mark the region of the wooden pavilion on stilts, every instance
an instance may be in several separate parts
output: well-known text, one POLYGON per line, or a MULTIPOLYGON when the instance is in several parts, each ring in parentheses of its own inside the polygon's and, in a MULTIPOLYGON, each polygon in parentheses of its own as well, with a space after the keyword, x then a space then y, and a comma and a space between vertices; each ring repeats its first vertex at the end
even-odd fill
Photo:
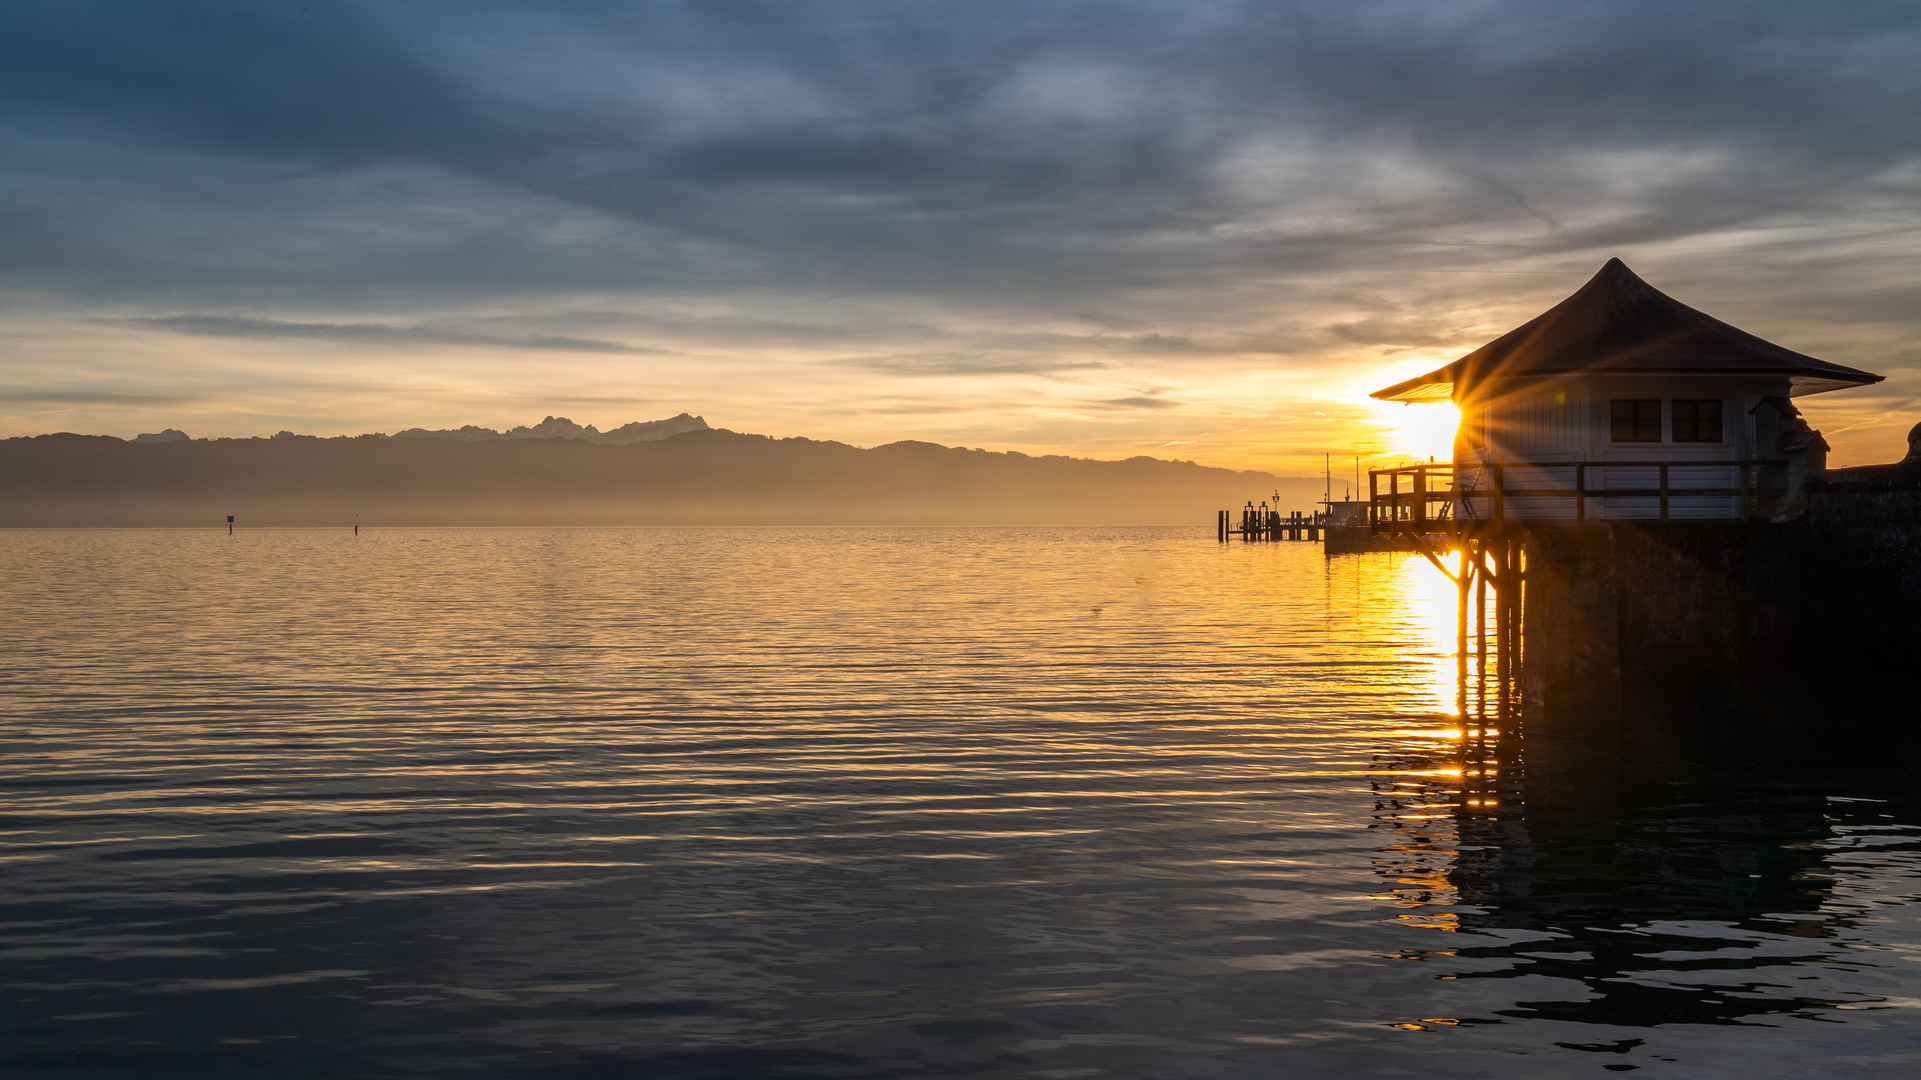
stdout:
POLYGON ((1458 597, 1456 637, 1461 715, 1470 733, 1496 730, 1517 716, 1527 692, 1524 620, 1533 609, 1527 586, 1542 531, 1605 528, 1615 523, 1769 522, 1792 518, 1808 480, 1824 469, 1826 444, 1803 421, 1791 398, 1881 381, 1881 376, 1805 356, 1751 335, 1669 298, 1613 258, 1583 287, 1554 308, 1451 364, 1376 392, 1374 398, 1405 403, 1452 401, 1462 412, 1452 460, 1369 472, 1369 529, 1409 541, 1453 582, 1458 597))

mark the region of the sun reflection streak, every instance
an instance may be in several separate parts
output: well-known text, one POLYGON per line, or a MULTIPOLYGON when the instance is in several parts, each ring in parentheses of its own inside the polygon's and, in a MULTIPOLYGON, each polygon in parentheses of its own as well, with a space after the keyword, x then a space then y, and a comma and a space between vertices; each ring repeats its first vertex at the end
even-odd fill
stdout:
MULTIPOLYGON (((1460 717, 1457 688, 1456 591, 1452 581, 1424 558, 1410 555, 1404 562, 1405 606, 1408 618, 1422 646, 1411 658, 1418 664, 1418 680, 1434 709, 1451 717, 1460 717)), ((1460 738, 1464 732, 1448 732, 1449 737, 1460 738)))

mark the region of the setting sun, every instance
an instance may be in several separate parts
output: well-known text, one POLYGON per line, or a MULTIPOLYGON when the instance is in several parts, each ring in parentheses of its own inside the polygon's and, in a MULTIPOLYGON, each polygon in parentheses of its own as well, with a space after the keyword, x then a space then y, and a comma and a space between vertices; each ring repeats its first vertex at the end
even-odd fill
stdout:
POLYGON ((1450 402, 1427 402, 1412 404, 1369 400, 1371 419, 1383 429, 1383 440, 1388 454, 1406 456, 1424 460, 1431 457, 1442 462, 1452 460, 1454 435, 1460 420, 1459 409, 1450 402))

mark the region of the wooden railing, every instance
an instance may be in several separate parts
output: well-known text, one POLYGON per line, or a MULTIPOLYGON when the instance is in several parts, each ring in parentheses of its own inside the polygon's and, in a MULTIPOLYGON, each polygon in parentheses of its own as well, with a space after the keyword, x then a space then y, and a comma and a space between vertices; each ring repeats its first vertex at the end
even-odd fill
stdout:
POLYGON ((1670 520, 1677 500, 1686 500, 1689 519, 1749 520, 1757 514, 1759 500, 1781 488, 1762 489, 1763 470, 1786 468, 1783 461, 1647 461, 1495 462, 1459 466, 1433 463, 1369 471, 1369 524, 1375 533, 1460 533, 1485 524, 1532 520, 1589 520, 1591 500, 1602 500, 1600 517, 1613 519, 1642 516, 1607 512, 1618 499, 1655 499, 1660 520, 1670 520), (1673 470, 1735 470, 1736 486, 1698 486, 1694 478, 1676 478, 1673 470), (1654 486, 1621 486, 1619 472, 1649 474, 1654 486), (1701 505, 1699 500, 1736 500, 1732 514, 1701 505), (1605 470, 1599 487, 1589 485, 1597 470, 1605 470), (1516 499, 1536 500, 1531 506, 1513 507, 1516 499), (1515 473, 1520 474, 1518 487, 1509 483, 1515 473))

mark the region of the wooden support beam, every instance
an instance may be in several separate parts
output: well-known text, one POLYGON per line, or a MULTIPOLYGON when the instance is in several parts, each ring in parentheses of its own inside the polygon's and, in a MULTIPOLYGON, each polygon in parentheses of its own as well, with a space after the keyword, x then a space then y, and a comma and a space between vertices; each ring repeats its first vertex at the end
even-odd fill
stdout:
POLYGON ((1421 534, 1412 534, 1411 538, 1418 552, 1423 555, 1452 582, 1459 583, 1460 579, 1455 572, 1447 568, 1434 550, 1421 534))

